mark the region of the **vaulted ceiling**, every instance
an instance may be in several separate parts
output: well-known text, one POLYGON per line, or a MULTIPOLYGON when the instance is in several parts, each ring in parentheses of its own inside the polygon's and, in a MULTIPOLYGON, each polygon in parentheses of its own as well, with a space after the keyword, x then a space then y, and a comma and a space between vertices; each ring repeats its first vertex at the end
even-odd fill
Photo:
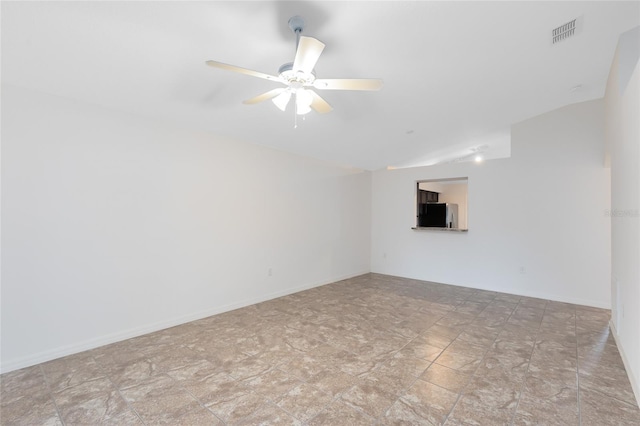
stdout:
POLYGON ((503 149, 511 124, 571 103, 602 97, 619 34, 640 24, 640 2, 319 2, 1 2, 2 35, 2 82, 161 120, 237 140, 246 141, 341 164, 372 170, 390 166, 427 164, 464 154, 484 145, 489 156, 503 149), (211 59, 276 75, 281 64, 294 60, 295 37, 286 23, 293 14, 305 17, 305 34, 320 39, 327 45, 315 68, 318 78, 382 78, 385 86, 378 92, 322 91, 322 95, 335 109, 327 114, 309 113, 294 130, 294 111, 281 112, 270 102, 243 106, 242 101, 276 87, 277 83, 204 66, 211 59), (576 36, 552 45, 551 30, 577 17, 579 25, 576 36))

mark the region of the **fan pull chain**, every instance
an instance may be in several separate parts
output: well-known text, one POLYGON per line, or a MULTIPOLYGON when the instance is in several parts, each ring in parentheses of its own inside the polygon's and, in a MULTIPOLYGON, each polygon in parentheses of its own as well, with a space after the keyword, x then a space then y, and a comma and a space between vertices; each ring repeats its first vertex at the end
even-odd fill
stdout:
MULTIPOLYGON (((295 130, 298 126, 297 123, 298 113, 298 109, 297 98, 296 101, 294 104, 294 128, 295 130)), ((302 120, 304 121, 306 120, 306 116, 304 115, 302 115, 302 120)))

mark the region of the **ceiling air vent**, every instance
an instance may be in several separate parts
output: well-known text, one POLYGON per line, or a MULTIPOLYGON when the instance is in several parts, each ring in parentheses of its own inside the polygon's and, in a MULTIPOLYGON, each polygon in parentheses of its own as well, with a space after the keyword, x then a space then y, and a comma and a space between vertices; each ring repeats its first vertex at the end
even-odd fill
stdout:
POLYGON ((580 18, 576 18, 552 30, 552 44, 555 44, 567 39, 575 35, 579 32, 581 20, 580 18))

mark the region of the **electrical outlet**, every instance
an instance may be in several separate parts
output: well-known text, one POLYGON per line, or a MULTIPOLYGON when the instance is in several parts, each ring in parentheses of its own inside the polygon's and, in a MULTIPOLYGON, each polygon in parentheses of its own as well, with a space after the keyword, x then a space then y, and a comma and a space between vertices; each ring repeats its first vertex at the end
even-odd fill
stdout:
POLYGON ((524 266, 520 266, 519 269, 519 273, 521 274, 525 274, 526 270, 525 272, 525 268, 524 266))
POLYGON ((383 259, 386 259, 387 257, 387 253, 385 253, 387 252, 383 253, 383 259))
POLYGON ((268 268, 268 276, 272 276, 273 275, 273 271, 272 268, 268 268))

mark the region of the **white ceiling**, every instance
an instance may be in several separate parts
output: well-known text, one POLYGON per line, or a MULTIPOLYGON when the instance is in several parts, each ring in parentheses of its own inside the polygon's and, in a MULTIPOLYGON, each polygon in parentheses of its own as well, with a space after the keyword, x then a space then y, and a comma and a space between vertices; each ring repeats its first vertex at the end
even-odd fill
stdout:
POLYGON ((2 82, 177 123, 193 129, 260 144, 340 164, 373 170, 385 167, 424 164, 502 139, 514 123, 568 104, 602 97, 619 34, 640 24, 640 2, 630 2, 256 2, 3 2, 2 7, 2 82), (294 129, 294 112, 280 112, 270 101, 248 107, 240 102, 278 86, 276 83, 205 66, 205 60, 211 59, 276 75, 279 65, 293 60, 296 39, 287 26, 288 19, 298 13, 308 22, 304 33, 322 40, 327 45, 315 69, 318 78, 382 78, 386 84, 380 92, 322 91, 322 95, 335 109, 325 116, 312 112, 294 129), (576 37, 552 46, 549 36, 553 28, 582 15, 583 29, 576 37))

